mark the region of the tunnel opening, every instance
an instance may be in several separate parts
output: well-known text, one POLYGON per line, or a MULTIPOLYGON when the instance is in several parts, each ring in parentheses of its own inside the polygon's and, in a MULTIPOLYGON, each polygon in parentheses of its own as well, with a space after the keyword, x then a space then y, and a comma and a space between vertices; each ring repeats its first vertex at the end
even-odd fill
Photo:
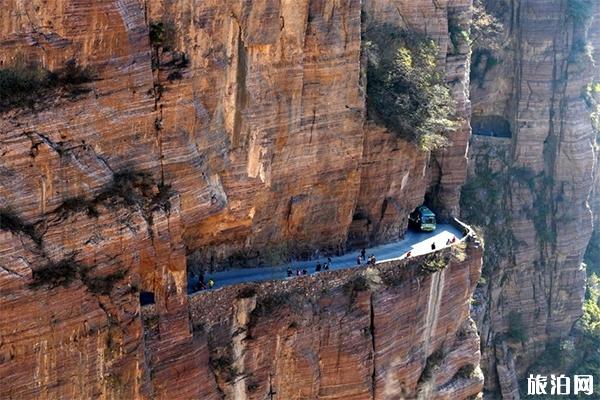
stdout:
POLYGON ((512 133, 509 122, 504 117, 496 115, 491 115, 489 116, 473 116, 471 122, 473 135, 483 136, 505 138, 512 138, 512 133))
POLYGON ((155 296, 153 292, 141 291, 140 294, 140 305, 143 306, 148 305, 155 304, 155 296))

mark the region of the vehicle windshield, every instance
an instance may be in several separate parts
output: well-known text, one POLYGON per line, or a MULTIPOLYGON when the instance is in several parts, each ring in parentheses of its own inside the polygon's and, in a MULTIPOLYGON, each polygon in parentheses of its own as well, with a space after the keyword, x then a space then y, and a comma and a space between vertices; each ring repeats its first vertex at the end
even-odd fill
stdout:
POLYGON ((422 221, 424 222, 422 223, 430 224, 434 224, 435 222, 435 218, 433 217, 423 217, 422 221))

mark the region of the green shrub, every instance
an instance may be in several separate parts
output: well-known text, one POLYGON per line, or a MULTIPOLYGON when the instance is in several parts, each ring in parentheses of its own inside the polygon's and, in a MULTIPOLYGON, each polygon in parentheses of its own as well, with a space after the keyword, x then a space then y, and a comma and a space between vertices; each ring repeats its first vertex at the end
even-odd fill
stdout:
POLYGON ((64 67, 54 71, 50 71, 35 63, 18 60, 11 65, 0 70, 0 112, 4 112, 14 108, 33 107, 36 102, 55 96, 58 89, 64 89, 64 93, 73 98, 90 90, 80 85, 93 81, 96 77, 95 71, 88 67, 81 67, 75 59, 68 60, 64 67))
MULTIPOLYGON (((582 96, 590 112, 592 127, 596 133, 600 132, 600 83, 594 82, 585 87, 583 91, 582 96)), ((599 141, 597 137, 597 143, 600 143, 600 139, 599 141)))
POLYGON ((103 276, 91 276, 88 274, 89 270, 88 269, 84 270, 80 270, 81 278, 82 281, 88 290, 93 293, 98 294, 106 295, 110 294, 115 286, 119 281, 123 280, 126 274, 126 271, 121 270, 111 274, 103 276))
POLYGON ((444 269, 449 262, 449 260, 442 256, 438 253, 428 254, 421 267, 424 272, 431 273, 436 272, 444 269))
POLYGON ((226 354, 219 357, 210 359, 210 363, 213 370, 219 375, 227 382, 233 381, 239 374, 239 373, 233 364, 234 362, 231 356, 226 354))
POLYGON ((150 42, 153 47, 161 47, 164 51, 168 51, 172 50, 175 46, 176 34, 176 29, 175 25, 173 21, 156 21, 150 23, 149 30, 149 34, 150 42))
POLYGON ((421 149, 430 151, 448 144, 447 134, 459 126, 454 118, 454 101, 451 96, 450 90, 437 66, 438 47, 434 41, 426 36, 393 27, 392 25, 385 24, 367 30, 366 50, 368 58, 367 81, 367 102, 369 116, 374 120, 382 123, 392 132, 417 144, 421 149))
POLYGON ((66 62, 64 67, 53 73, 52 78, 62 85, 67 86, 71 85, 76 86, 91 82, 97 78, 97 73, 92 67, 83 67, 77 63, 76 59, 71 59, 66 62))
POLYGON ((475 367, 472 365, 468 364, 461 367, 456 373, 454 377, 457 379, 471 379, 474 377, 475 373, 475 367))
POLYGON ((385 271, 382 275, 382 279, 384 284, 389 287, 397 287, 403 284, 406 280, 405 276, 402 275, 404 274, 399 273, 396 271, 385 271))
POLYGON ((46 286, 50 288, 61 286, 67 286, 77 278, 81 267, 71 259, 66 259, 56 263, 49 263, 38 269, 32 270, 32 280, 29 286, 34 289, 46 286))
POLYGON ((268 294, 264 297, 259 297, 257 300, 255 309, 251 312, 251 320, 255 321, 259 317, 272 315, 279 309, 288 305, 294 306, 302 304, 299 299, 301 295, 298 289, 291 290, 293 291, 279 292, 275 292, 268 294))
POLYGON ((587 269, 588 273, 594 272, 592 273, 600 274, 600 230, 594 230, 591 238, 585 253, 584 260, 587 265, 587 269))
POLYGON ((60 207, 57 209, 56 213, 60 215, 63 219, 69 216, 69 215, 81 212, 85 212, 88 216, 97 218, 99 214, 95 204, 82 197, 75 197, 64 200, 60 207))
POLYGON ((501 62, 492 54, 491 50, 478 48, 473 51, 472 60, 472 64, 470 74, 470 80, 478 82, 479 86, 482 86, 486 76, 488 72, 498 65, 501 62))
POLYGON ((368 284, 366 278, 362 275, 358 275, 352 279, 344 284, 344 289, 347 294, 364 291, 368 290, 368 284))
MULTIPOLYGON (((580 337, 576 345, 575 355, 579 355, 579 362, 575 363, 573 369, 570 374, 590 375, 600 376, 600 278, 595 274, 590 274, 588 281, 588 285, 583 309, 584 312, 580 322, 580 337)), ((594 393, 600 393, 600 382, 594 381, 594 393)), ((584 398, 583 395, 578 398, 584 398)))
POLYGON ((41 92, 45 91, 50 85, 50 72, 34 64, 18 64, 0 70, 0 112, 16 107, 31 107, 41 92))
POLYGON ((439 367, 442 363, 445 357, 444 348, 440 347, 428 357, 426 361, 425 366, 419 379, 420 384, 421 383, 429 381, 434 375, 434 373, 439 367))
POLYGON ((82 282, 90 293, 107 295, 111 293, 116 283, 122 280, 126 276, 126 271, 121 270, 111 274, 102 276, 96 276, 92 275, 92 268, 81 265, 71 258, 66 258, 56 263, 50 262, 41 267, 32 271, 32 280, 29 285, 30 288, 35 289, 42 287, 54 288, 61 286, 67 286, 78 279, 82 282))
POLYGON ((452 46, 452 51, 449 52, 453 54, 457 52, 461 43, 470 43, 470 37, 469 32, 459 25, 457 21, 450 19, 448 26, 449 35, 452 46))
POLYGON ((33 225, 25 223, 17 216, 13 213, 8 210, 0 210, 0 230, 8 230, 14 233, 21 233, 31 238, 35 242, 39 244, 41 242, 41 238, 37 234, 33 225))
POLYGON ((489 12, 486 6, 486 2, 481 0, 474 0, 473 5, 473 15, 471 29, 470 29, 473 48, 476 49, 485 49, 489 51, 495 51, 500 49, 502 45, 502 36, 504 32, 504 26, 498 17, 489 12))

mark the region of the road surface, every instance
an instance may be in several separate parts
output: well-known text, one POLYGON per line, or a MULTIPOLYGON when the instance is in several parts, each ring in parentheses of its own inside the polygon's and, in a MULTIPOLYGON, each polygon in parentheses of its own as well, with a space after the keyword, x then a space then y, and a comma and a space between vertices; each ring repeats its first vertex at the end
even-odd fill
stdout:
MULTIPOLYGON (((436 243, 436 251, 446 246, 447 241, 453 237, 460 239, 465 235, 455 226, 448 224, 438 224, 435 232, 419 232, 409 229, 402 240, 395 242, 366 249, 366 257, 374 254, 378 263, 404 258, 409 250, 412 256, 422 255, 433 251, 431 247, 432 243, 436 243)), ((290 263, 275 267, 243 268, 226 270, 205 275, 205 281, 212 279, 215 283, 215 288, 245 283, 287 279, 287 269, 290 263)), ((357 250, 337 257, 332 257, 330 270, 358 267, 356 260, 361 251, 357 250)), ((314 274, 317 261, 325 264, 327 257, 312 260, 292 262, 293 271, 307 269, 310 274, 314 274)), ((193 293, 192 289, 197 282, 197 277, 192 277, 188 283, 188 292, 193 293)))

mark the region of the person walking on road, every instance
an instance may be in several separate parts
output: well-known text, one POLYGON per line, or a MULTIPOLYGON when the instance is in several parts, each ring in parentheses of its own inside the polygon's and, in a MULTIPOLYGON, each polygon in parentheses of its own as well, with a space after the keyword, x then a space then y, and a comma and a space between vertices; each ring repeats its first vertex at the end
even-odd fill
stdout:
POLYGON ((433 252, 434 250, 435 252, 436 248, 435 242, 432 242, 431 249, 433 252))
POLYGON ((332 261, 330 257, 328 257, 327 261, 324 266, 324 270, 329 270, 331 266, 331 261, 332 261))
POLYGON ((315 272, 320 272, 322 270, 322 266, 320 262, 321 261, 317 261, 316 267, 315 268, 315 272))
POLYGON ((357 256, 357 265, 361 265, 361 256, 357 256))
POLYGON ((376 259, 373 253, 369 258, 369 264, 371 265, 375 265, 376 263, 376 259))
POLYGON ((306 268, 302 270, 302 275, 308 275, 308 272, 306 268))
POLYGON ((213 288, 215 284, 215 282, 211 279, 209 279, 208 282, 208 288, 209 290, 213 288))
POLYGON ((291 266, 287 268, 287 275, 288 277, 292 277, 293 275, 293 271, 291 267, 291 266))
POLYGON ((360 255, 362 259, 366 261, 366 249, 363 248, 361 251, 361 254, 360 255))

